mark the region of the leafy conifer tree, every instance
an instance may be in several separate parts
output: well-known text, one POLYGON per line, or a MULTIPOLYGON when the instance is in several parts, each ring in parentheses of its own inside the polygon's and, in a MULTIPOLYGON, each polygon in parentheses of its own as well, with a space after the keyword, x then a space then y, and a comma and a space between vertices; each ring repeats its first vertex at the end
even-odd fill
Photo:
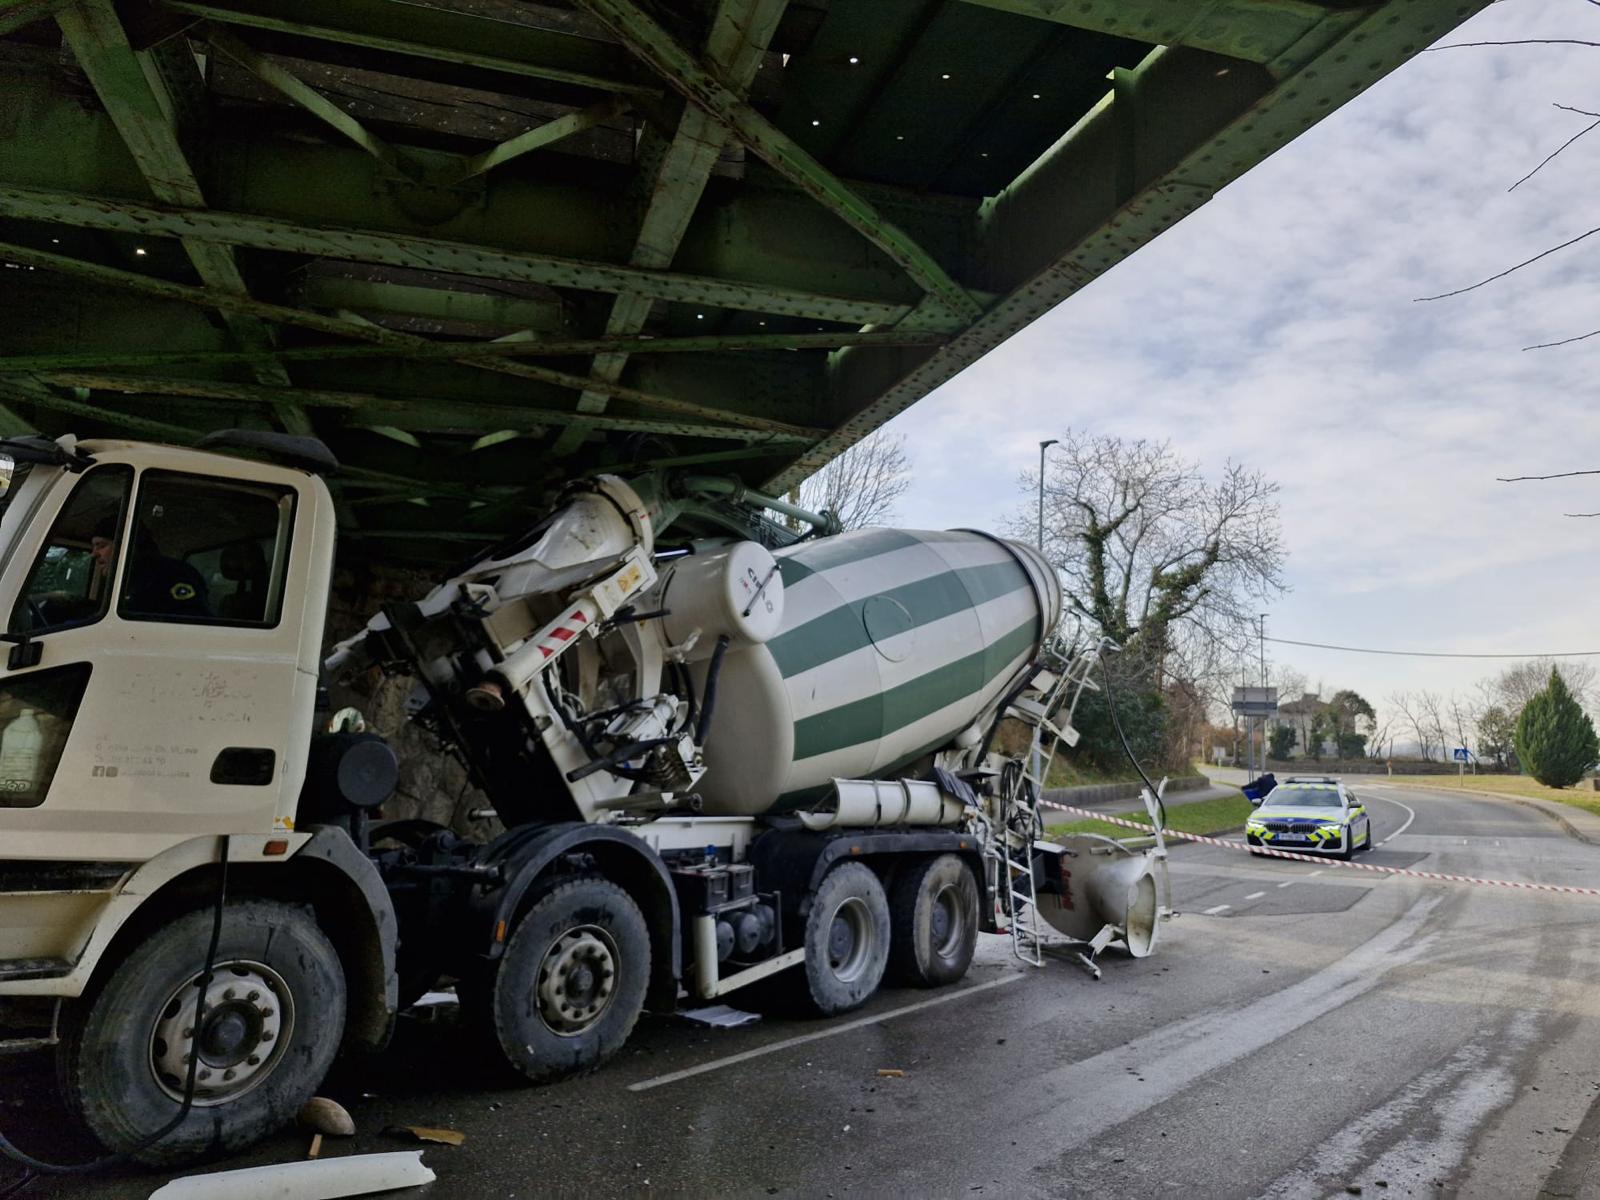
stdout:
POLYGON ((1558 670, 1552 668, 1547 686, 1529 700, 1516 724, 1515 745, 1522 768, 1546 786, 1564 788, 1578 782, 1600 756, 1600 745, 1592 722, 1573 697, 1558 670))

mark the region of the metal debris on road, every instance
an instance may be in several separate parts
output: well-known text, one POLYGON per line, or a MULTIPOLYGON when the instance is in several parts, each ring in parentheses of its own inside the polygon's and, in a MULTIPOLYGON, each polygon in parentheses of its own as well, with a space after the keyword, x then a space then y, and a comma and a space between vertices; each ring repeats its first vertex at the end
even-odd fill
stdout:
POLYGON ((149 1200, 331 1200, 423 1185, 436 1179, 434 1172, 421 1162, 421 1150, 300 1161, 189 1176, 169 1181, 150 1195, 149 1200))
POLYGON ((760 1021, 760 1014, 737 1009, 725 1004, 721 1004, 682 1011, 678 1015, 687 1020, 717 1028, 733 1028, 760 1021))

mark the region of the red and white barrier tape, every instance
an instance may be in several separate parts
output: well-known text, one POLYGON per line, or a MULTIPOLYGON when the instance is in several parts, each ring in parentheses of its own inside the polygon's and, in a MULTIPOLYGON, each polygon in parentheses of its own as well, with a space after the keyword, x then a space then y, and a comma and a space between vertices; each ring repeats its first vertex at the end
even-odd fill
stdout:
MULTIPOLYGON (((1487 886, 1591 896, 1600 896, 1600 889, 1563 885, 1491 879, 1392 867, 1284 851, 1262 846, 1250 846, 1246 843, 1163 829, 1164 838, 1194 842, 1234 850, 1245 850, 1272 857, 1386 874, 1487 886)), ((1041 800, 1041 806, 1131 829, 1150 835, 1154 832, 1150 825, 1109 816, 1092 810, 1041 800)))

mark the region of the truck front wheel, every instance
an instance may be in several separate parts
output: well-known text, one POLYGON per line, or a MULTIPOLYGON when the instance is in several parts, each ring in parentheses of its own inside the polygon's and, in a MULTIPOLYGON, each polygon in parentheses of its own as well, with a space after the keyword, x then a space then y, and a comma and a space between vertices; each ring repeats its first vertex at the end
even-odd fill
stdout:
POLYGON ((592 1070, 623 1045, 642 1011, 650 972, 651 952, 648 928, 636 904, 619 886, 598 877, 584 877, 555 886, 532 906, 519 923, 488 986, 486 999, 496 1040, 508 1064, 532 1081, 542 1084, 592 1070))
POLYGON ((889 906, 881 882, 871 869, 860 863, 844 863, 826 875, 812 900, 806 923, 804 967, 811 1003, 823 1015, 834 1015, 860 1006, 877 990, 887 966, 890 940, 889 906))
POLYGON ((340 1044, 346 1011, 346 984, 336 951, 310 915, 299 907, 263 900, 246 900, 227 904, 210 981, 204 978, 205 957, 213 926, 213 910, 192 911, 159 928, 124 957, 68 1018, 58 1059, 63 1097, 110 1151, 129 1152, 175 1117, 183 1102, 191 1057, 198 1054, 192 1105, 186 1119, 158 1142, 134 1153, 139 1162, 168 1166, 243 1148, 290 1120, 324 1078, 340 1044), (196 1022, 202 988, 206 997, 203 1018, 196 1022))
POLYGON ((909 867, 896 879, 890 900, 892 930, 891 971, 897 982, 923 987, 935 987, 955 982, 964 976, 974 954, 979 916, 978 889, 971 870, 960 858, 947 853, 909 867))

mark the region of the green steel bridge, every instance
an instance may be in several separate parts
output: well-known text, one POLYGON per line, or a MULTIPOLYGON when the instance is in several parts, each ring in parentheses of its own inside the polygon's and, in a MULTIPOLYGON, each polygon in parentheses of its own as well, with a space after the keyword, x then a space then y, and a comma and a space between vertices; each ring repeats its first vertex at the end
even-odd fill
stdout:
POLYGON ((340 456, 340 511, 356 546, 378 556, 441 560, 518 525, 552 485, 586 472, 676 466, 733 474, 774 491, 788 488, 1207 201, 1219 189, 1484 6, 1485 0, 797 0, 0 0, 0 431, 134 436, 186 443, 223 426, 316 434, 340 456))

